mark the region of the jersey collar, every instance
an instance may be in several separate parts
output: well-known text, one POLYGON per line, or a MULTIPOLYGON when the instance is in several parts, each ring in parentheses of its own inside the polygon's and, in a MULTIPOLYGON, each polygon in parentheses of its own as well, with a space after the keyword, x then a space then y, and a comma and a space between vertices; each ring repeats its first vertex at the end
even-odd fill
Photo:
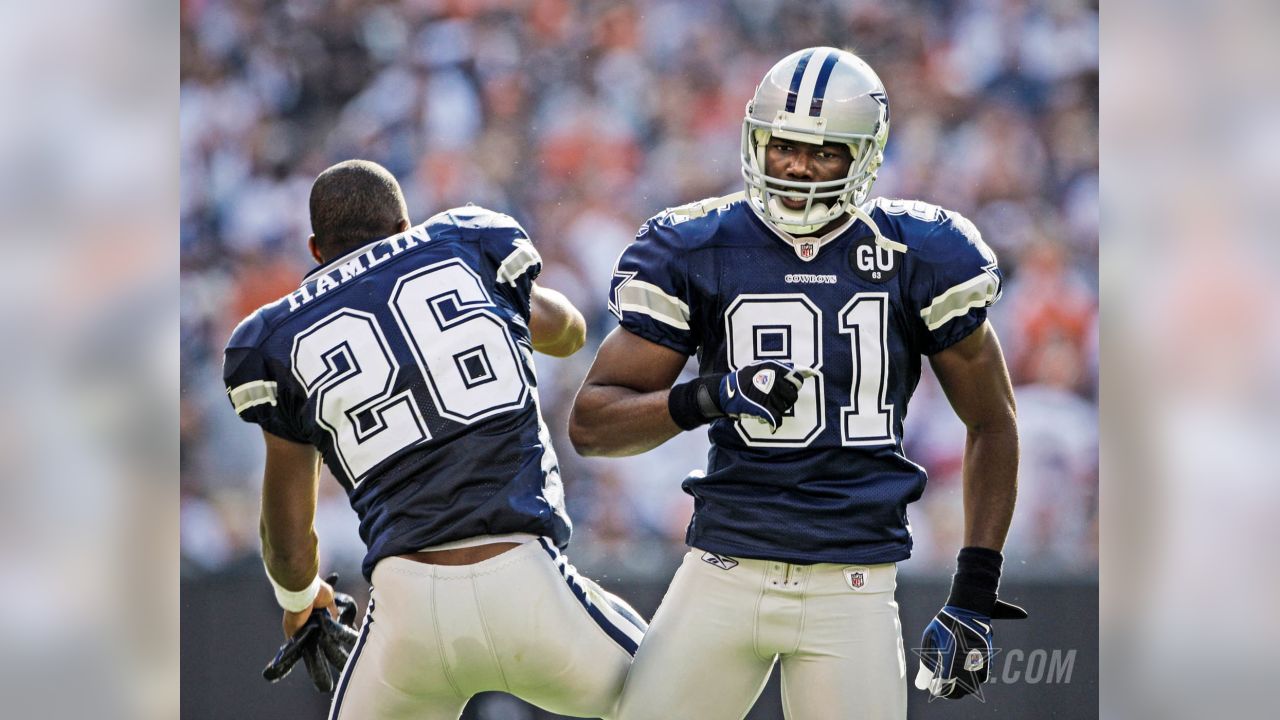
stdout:
POLYGON ((859 219, 851 213, 845 222, 833 230, 820 236, 797 236, 786 232, 769 223, 757 218, 769 230, 791 247, 801 260, 808 262, 817 257, 821 248, 847 231, 859 219))
POLYGON ((412 227, 403 232, 373 241, 342 256, 326 261, 307 272, 304 276, 301 284, 304 285, 320 275, 328 272, 359 255, 364 253, 374 246, 395 237, 399 237, 410 232, 412 227))
POLYGON ((327 261, 317 266, 305 274, 301 284, 305 284, 314 279, 319 275, 329 271, 341 264, 366 251, 374 245, 383 241, 385 239, 379 239, 369 243, 342 256, 327 261))

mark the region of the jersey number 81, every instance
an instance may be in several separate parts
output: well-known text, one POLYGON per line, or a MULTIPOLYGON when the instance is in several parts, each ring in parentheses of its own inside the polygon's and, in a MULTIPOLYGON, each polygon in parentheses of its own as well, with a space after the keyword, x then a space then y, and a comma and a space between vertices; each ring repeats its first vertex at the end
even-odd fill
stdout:
MULTIPOLYGON (((755 446, 807 447, 826 428, 825 379, 823 372, 823 311, 802 293, 788 294, 745 294, 738 297, 725 313, 729 364, 735 371, 760 360, 773 359, 792 363, 795 367, 813 369, 816 374, 805 382, 794 408, 774 434, 766 423, 751 418, 737 421, 736 429, 745 443, 755 446)), ((840 406, 841 444, 848 447, 893 444, 894 407, 885 400, 888 386, 887 333, 889 298, 885 292, 856 293, 838 313, 838 330, 849 339, 854 366, 848 404, 840 406)))

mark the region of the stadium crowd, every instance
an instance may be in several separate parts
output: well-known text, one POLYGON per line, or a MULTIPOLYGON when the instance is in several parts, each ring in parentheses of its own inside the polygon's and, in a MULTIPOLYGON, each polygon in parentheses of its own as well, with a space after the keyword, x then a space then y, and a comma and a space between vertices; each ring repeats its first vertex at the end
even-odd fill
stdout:
MULTIPOLYGON (((605 306, 612 265, 643 220, 669 206, 741 190, 738 155, 743 107, 763 73, 781 56, 808 45, 836 45, 856 51, 876 69, 888 89, 893 121, 885 164, 872 195, 921 199, 960 211, 974 221, 999 257, 1006 279, 1004 297, 991 311, 1014 376, 1022 442, 1019 503, 1006 553, 1019 572, 1094 574, 1097 566, 1098 176, 1096 3, 1083 0, 915 0, 911 2, 746 0, 597 2, 571 0, 183 0, 181 35, 182 547, 184 574, 210 571, 256 555, 262 452, 258 429, 237 420, 221 386, 221 347, 240 318, 293 289, 312 262, 306 251, 309 185, 331 162, 356 157, 379 161, 401 179, 415 223, 442 209, 471 202, 509 213, 525 225, 545 260, 540 283, 562 291, 584 311, 591 331, 587 349, 566 361, 539 357, 540 398, 561 463, 576 538, 570 550, 589 573, 592 559, 626 558, 641 572, 653 548, 679 549, 693 502, 678 487, 687 471, 705 465, 705 433, 687 433, 645 456, 620 460, 581 459, 566 438, 567 412, 597 345, 616 323, 605 306)), ((913 399, 906 431, 907 454, 931 472, 924 498, 910 509, 917 548, 904 573, 950 572, 960 540, 960 468, 965 432, 928 376, 913 399)), ((324 480, 317 522, 324 563, 354 568, 363 552, 346 499, 336 482, 324 480)))

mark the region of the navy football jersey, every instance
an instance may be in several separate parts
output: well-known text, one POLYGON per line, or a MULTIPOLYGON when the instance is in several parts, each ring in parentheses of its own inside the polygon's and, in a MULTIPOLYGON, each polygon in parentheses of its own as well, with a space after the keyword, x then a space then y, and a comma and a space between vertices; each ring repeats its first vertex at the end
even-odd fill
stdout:
POLYGON ((908 403, 919 379, 922 356, 939 352, 966 337, 984 322, 986 310, 1000 295, 1001 277, 994 256, 970 221, 957 214, 921 202, 875 199, 863 207, 890 243, 876 244, 872 231, 860 220, 822 238, 784 238, 758 218, 740 194, 668 210, 648 221, 618 260, 609 303, 624 329, 682 354, 698 356, 701 374, 722 373, 770 358, 817 371, 775 434, 763 420, 724 418, 712 423, 706 475, 687 477, 683 488, 696 500, 687 543, 722 554, 796 562, 882 563, 902 560, 910 556, 911 542, 906 509, 923 491, 927 473, 902 453, 902 429, 908 403))
POLYGON ((548 536, 563 548, 571 535, 556 458, 539 410, 529 328, 531 286, 541 269, 541 258, 521 226, 510 217, 472 205, 443 212, 405 232, 372 243, 310 271, 295 292, 254 312, 235 329, 224 354, 224 377, 230 400, 240 417, 279 437, 315 446, 347 492, 368 551, 362 566, 367 578, 379 559, 467 537, 522 532, 548 536))

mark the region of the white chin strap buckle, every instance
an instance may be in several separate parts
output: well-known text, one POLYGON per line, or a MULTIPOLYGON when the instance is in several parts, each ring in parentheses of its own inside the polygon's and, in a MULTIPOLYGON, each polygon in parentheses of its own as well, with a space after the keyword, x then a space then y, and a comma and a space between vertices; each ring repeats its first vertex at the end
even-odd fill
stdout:
POLYGON ((801 210, 793 210, 784 206, 780 197, 772 196, 769 200, 769 210, 773 216, 789 223, 786 228, 789 232, 801 234, 811 232, 823 226, 828 221, 823 219, 829 215, 830 209, 825 203, 815 202, 809 209, 807 214, 801 210), (798 225, 811 217, 815 217, 813 224, 798 225))

